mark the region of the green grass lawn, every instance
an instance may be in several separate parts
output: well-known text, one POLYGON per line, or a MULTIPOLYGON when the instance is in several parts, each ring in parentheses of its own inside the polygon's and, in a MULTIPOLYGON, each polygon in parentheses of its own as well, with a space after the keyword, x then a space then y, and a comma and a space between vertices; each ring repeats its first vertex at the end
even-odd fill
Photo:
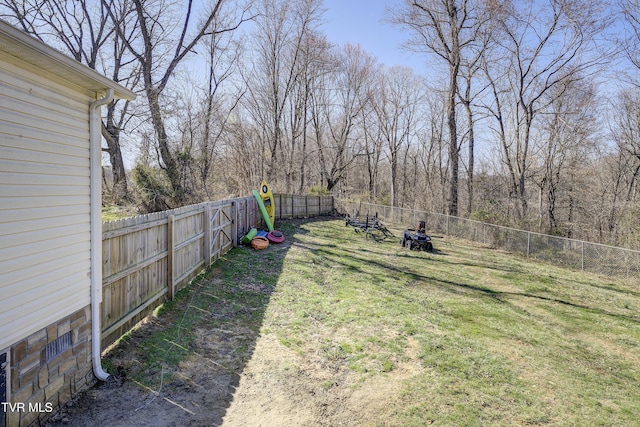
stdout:
MULTIPOLYGON (((349 374, 364 381, 375 376, 394 378, 393 373, 410 362, 419 367, 409 375, 403 375, 397 399, 381 425, 423 426, 428 424, 465 426, 507 425, 606 425, 627 426, 640 424, 640 288, 624 282, 567 270, 449 238, 434 240, 435 253, 410 251, 400 247, 398 240, 377 243, 344 226, 344 220, 279 223, 292 246, 285 251, 274 245, 263 252, 236 248, 215 264, 213 270, 197 286, 215 302, 223 297, 230 305, 243 303, 243 292, 229 290, 235 284, 268 289, 268 297, 260 300, 247 318, 263 334, 274 334, 280 342, 298 354, 312 354, 331 364, 348 369, 349 374)), ((212 322, 209 315, 190 323, 212 322)), ((188 333, 182 328, 179 335, 188 342, 188 333)))
POLYGON ((402 405, 396 409, 398 420, 403 425, 424 425, 430 422, 451 425, 514 425, 550 423, 564 425, 637 425, 640 421, 640 289, 625 283, 570 271, 455 240, 435 240, 436 253, 408 251, 395 242, 375 243, 353 232, 340 221, 302 224, 294 238, 300 242, 288 252, 264 322, 269 329, 293 347, 305 352, 305 343, 320 327, 330 333, 324 349, 327 358, 341 359, 353 370, 366 375, 377 375, 391 370, 405 358, 409 338, 418 342, 418 356, 425 370, 402 384, 402 405))

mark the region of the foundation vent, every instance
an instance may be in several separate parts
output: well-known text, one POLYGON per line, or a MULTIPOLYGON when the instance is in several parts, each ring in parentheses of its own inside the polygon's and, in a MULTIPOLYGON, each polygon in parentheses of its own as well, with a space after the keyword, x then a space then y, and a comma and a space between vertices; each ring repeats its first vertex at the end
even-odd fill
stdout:
POLYGON ((46 349, 46 361, 49 362, 50 361, 68 349, 72 348, 72 333, 70 330, 69 332, 59 337, 55 340, 47 344, 46 349))

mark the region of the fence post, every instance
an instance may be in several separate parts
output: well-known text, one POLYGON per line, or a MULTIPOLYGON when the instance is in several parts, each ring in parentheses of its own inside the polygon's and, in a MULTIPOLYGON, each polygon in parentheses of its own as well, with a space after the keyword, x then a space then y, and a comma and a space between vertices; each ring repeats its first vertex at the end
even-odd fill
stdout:
POLYGON ((207 268, 211 263, 211 208, 209 205, 205 205, 204 210, 203 228, 204 236, 204 252, 205 268, 207 268))
POLYGON ((584 241, 582 241, 581 244, 581 270, 584 271, 584 241))
POLYGON ((173 300, 175 296, 174 271, 175 251, 174 250, 174 225, 175 219, 174 215, 169 215, 167 225, 167 269, 168 275, 167 277, 168 293, 170 300, 173 300))
POLYGON ((274 219, 281 219, 282 217, 281 200, 281 195, 279 192, 278 194, 274 194, 273 198, 274 208, 274 219), (276 198, 278 199, 276 203, 276 198))
MULTIPOLYGON (((251 223, 251 219, 249 211, 249 203, 247 198, 244 198, 242 201, 244 208, 243 213, 244 211, 244 215, 242 227, 242 233, 246 233, 248 229, 249 229, 254 226, 251 223)), ((282 212, 281 209, 280 212, 282 212)), ((280 217, 281 219, 281 214, 280 217)))
POLYGON ((530 242, 531 232, 527 232, 527 257, 531 256, 530 255, 530 242))
POLYGON ((231 233, 233 242, 232 243, 233 247, 237 247, 238 245, 238 223, 237 219, 238 215, 238 208, 237 201, 233 201, 231 204, 231 216, 232 226, 231 233))

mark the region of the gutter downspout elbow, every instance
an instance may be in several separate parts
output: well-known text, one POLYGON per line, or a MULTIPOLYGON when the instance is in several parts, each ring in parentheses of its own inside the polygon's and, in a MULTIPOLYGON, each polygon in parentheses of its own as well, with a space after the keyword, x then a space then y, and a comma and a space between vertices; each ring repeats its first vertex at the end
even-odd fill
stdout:
POLYGON ((102 173, 101 160, 102 156, 101 121, 100 107, 112 101, 114 97, 114 89, 108 89, 106 95, 90 104, 90 185, 90 217, 91 263, 91 312, 92 334, 92 352, 93 372, 97 379, 105 381, 109 378, 109 374, 102 369, 101 362, 101 320, 100 305, 102 301, 102 215, 101 210, 102 196, 101 177, 102 173))

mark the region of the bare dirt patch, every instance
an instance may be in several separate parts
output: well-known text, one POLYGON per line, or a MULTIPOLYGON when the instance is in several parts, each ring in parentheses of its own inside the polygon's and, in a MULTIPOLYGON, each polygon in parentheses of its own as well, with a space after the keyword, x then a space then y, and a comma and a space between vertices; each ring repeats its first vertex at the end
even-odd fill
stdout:
POLYGON ((408 362, 404 366, 389 373, 364 378, 356 375, 339 363, 328 363, 320 357, 299 356, 276 341, 272 334, 259 337, 253 358, 249 362, 241 376, 239 386, 224 419, 223 426, 275 426, 290 425, 305 426, 360 426, 379 425, 383 420, 387 420, 397 400, 402 378, 415 368, 408 362))
MULTIPOLYGON (((420 369, 416 356, 408 352, 406 361, 389 373, 364 379, 338 363, 328 363, 320 357, 297 354, 277 341, 273 333, 259 336, 250 356, 236 351, 242 340, 252 336, 254 332, 239 324, 234 328, 227 330, 197 330, 192 355, 170 374, 173 379, 155 390, 127 377, 127 370, 135 369, 136 361, 125 348, 116 348, 110 356, 112 364, 119 366, 120 375, 88 391, 69 406, 51 422, 50 426, 230 426, 359 426, 378 425, 377 420, 386 419, 396 403, 401 380, 420 369)), ((142 327, 149 334, 162 320, 152 320, 142 327)))

